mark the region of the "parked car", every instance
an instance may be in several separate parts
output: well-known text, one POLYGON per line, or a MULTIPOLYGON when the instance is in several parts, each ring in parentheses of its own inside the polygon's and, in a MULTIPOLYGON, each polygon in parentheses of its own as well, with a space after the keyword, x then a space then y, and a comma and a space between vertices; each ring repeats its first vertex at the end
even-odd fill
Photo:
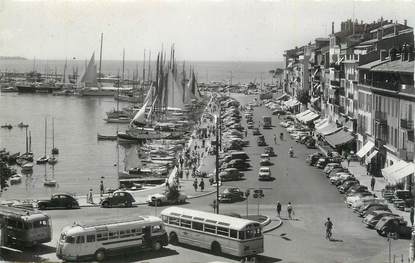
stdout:
POLYGON ((231 160, 227 163, 223 165, 222 164, 222 168, 226 169, 227 168, 235 168, 239 170, 247 170, 251 166, 246 160, 238 159, 235 159, 231 160))
MULTIPOLYGON (((360 216, 364 218, 365 217, 372 212, 377 210, 381 210, 389 212, 391 212, 391 211, 387 205, 388 204, 376 204, 372 206, 365 211, 360 213, 360 216)), ((361 210, 360 208, 359 210, 361 210)))
POLYGON ((128 192, 126 191, 116 191, 110 195, 109 196, 104 198, 100 203, 101 207, 107 207, 105 208, 112 207, 132 207, 132 205, 135 201, 134 197, 128 192))
POLYGON ((266 146, 264 150, 265 154, 269 154, 267 155, 271 157, 277 156, 275 152, 274 151, 274 150, 272 146, 266 146))
POLYGON ((338 189, 340 193, 345 193, 348 189, 354 185, 358 185, 360 184, 358 180, 356 179, 348 181, 347 181, 342 184, 343 185, 338 186, 338 189))
POLYGON ((261 157, 260 161, 260 165, 263 166, 269 166, 273 164, 270 160, 270 158, 268 154, 261 154, 260 159, 261 157))
POLYGON ((269 167, 260 167, 258 176, 258 180, 263 181, 261 180, 265 180, 267 181, 272 179, 271 175, 271 171, 269 167))
POLYGON ((339 172, 335 174, 329 178, 330 183, 332 184, 336 184, 341 178, 345 178, 349 176, 351 176, 351 174, 346 172, 339 172))
POLYGON ((382 210, 375 210, 366 216, 362 221, 368 228, 374 228, 381 218, 385 217, 386 216, 394 216, 399 217, 399 215, 394 214, 390 212, 382 210))
POLYGON ((333 176, 338 173, 344 172, 345 173, 349 173, 348 169, 341 167, 336 167, 338 168, 334 168, 327 174, 326 175, 327 178, 331 178, 333 176))
POLYGON ((233 187, 226 187, 219 195, 219 202, 235 202, 244 200, 244 193, 239 189, 241 188, 233 187))
POLYGON ((147 198, 147 201, 148 205, 162 206, 163 205, 183 204, 186 203, 187 197, 187 195, 183 193, 179 192, 175 192, 165 191, 166 192, 149 195, 147 198))
POLYGON ((257 140, 257 145, 260 146, 266 146, 265 137, 262 135, 258 137, 257 140))
POLYGON ((350 174, 342 174, 344 175, 340 175, 340 177, 336 179, 333 183, 336 187, 341 185, 345 182, 348 181, 355 180, 355 179, 354 175, 350 174))
POLYGON ((310 149, 314 149, 318 148, 316 146, 316 141, 313 139, 309 140, 308 139, 305 143, 306 147, 310 149))
POLYGON ((307 156, 306 161, 310 165, 312 166, 313 165, 323 156, 323 154, 319 152, 314 152, 316 153, 313 153, 307 156))
POLYGON ((361 185, 356 185, 351 187, 350 187, 348 191, 346 192, 345 196, 349 196, 360 193, 369 193, 367 192, 371 193, 368 190, 367 186, 361 185))
POLYGON ((54 193, 49 200, 40 200, 37 202, 37 206, 40 210, 51 209, 74 209, 79 208, 79 204, 78 202, 72 195, 64 193, 54 193))
POLYGON ((223 170, 225 171, 220 172, 219 175, 221 181, 228 181, 241 180, 244 175, 238 169, 234 168, 227 168, 223 170))
POLYGON ((253 135, 261 135, 261 133, 259 129, 260 128, 254 128, 253 131, 253 135))
POLYGON ((369 197, 373 198, 373 194, 369 192, 363 192, 359 193, 355 193, 352 195, 345 196, 345 202, 348 207, 351 207, 353 203, 357 201, 362 198, 369 197))
POLYGON ((340 163, 329 163, 324 167, 323 172, 327 174, 331 172, 334 168, 340 168, 342 167, 340 163))
POLYGON ((381 218, 375 227, 379 235, 384 236, 389 236, 390 234, 395 235, 397 239, 398 238, 402 237, 409 238, 411 237, 412 229, 403 218, 399 217, 391 216, 388 216, 381 218))

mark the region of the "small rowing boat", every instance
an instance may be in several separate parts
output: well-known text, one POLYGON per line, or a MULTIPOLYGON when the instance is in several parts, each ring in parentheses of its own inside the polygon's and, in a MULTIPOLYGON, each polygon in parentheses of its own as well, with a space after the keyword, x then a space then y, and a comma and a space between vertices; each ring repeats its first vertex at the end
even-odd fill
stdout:
POLYGON ((97 139, 100 140, 115 140, 117 139, 117 135, 103 135, 98 133, 97 135, 97 139))

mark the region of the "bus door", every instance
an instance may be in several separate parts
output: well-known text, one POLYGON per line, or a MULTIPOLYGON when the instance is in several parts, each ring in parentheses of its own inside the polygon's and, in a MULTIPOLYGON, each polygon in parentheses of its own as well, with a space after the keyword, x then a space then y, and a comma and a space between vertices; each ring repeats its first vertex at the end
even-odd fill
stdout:
POLYGON ((142 229, 143 233, 143 244, 148 247, 151 247, 152 243, 151 236, 151 226, 146 226, 142 229))

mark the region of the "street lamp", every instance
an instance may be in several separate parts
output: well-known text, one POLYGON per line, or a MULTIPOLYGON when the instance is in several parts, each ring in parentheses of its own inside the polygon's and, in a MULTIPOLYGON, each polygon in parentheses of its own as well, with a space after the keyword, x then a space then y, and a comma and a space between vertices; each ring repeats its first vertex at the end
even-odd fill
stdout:
POLYGON ((219 117, 216 115, 215 114, 216 133, 216 162, 215 166, 216 168, 215 172, 216 184, 216 213, 219 214, 219 125, 221 117, 221 113, 219 108, 219 117))

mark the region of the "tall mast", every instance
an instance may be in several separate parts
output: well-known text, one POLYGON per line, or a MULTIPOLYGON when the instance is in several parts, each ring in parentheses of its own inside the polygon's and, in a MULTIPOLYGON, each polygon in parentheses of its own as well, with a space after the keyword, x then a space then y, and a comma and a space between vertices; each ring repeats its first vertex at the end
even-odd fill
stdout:
POLYGON ((29 152, 31 152, 31 131, 29 131, 29 152))
POLYGON ((30 152, 29 151, 28 145, 29 147, 28 142, 28 127, 25 127, 26 139, 26 146, 25 144, 26 148, 26 153, 30 152))
POLYGON ((143 84, 145 81, 145 74, 146 60, 146 51, 144 48, 144 58, 143 63, 142 82, 143 84))
POLYGON ((52 118, 52 149, 54 149, 55 148, 54 143, 54 118, 52 118))
POLYGON ((124 84, 124 80, 125 68, 125 48, 123 48, 123 55, 122 70, 122 82, 120 83, 124 84))
POLYGON ((100 81, 98 81, 101 85, 101 77, 102 77, 101 75, 102 71, 101 73, 102 65, 102 54, 103 38, 103 33, 101 33, 100 51, 100 55, 99 68, 99 73, 98 80, 100 81))
POLYGON ((47 137, 47 120, 45 116, 45 137, 44 152, 46 158, 46 151, 47 137))
POLYGON ((150 77, 151 65, 150 63, 151 59, 151 49, 149 52, 148 67, 148 74, 147 81, 150 81, 151 75, 150 77))

